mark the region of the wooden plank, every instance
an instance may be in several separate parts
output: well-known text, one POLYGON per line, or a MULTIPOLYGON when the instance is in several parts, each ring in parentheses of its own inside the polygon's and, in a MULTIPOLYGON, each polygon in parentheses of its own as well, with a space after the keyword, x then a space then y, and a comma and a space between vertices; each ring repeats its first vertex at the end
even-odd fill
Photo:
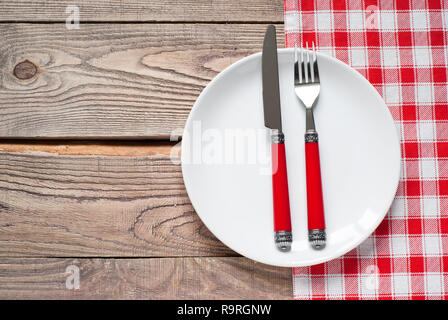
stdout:
POLYGON ((189 201, 183 182, 180 165, 173 163, 167 155, 156 155, 137 157, 62 155, 41 152, 19 153, 0 152, 0 256, 9 257, 150 257, 199 256, 235 256, 236 254, 215 238, 200 220, 189 201))
MULTIPOLYGON (((116 259, 66 259, 44 258, 36 259, 28 258, 0 259, 0 299, 7 299, 292 299, 292 290, 291 269, 267 266, 241 257, 228 257, 226 258, 190 258, 116 259), (79 289, 67 289, 66 282, 68 277, 79 267, 79 289)), ((75 283, 69 278, 69 285, 75 283)))
MULTIPOLYGON (((168 139, 172 133, 181 134, 188 114, 198 95, 214 76, 230 64, 244 57, 261 50, 266 24, 84 24, 80 30, 67 30, 63 24, 0 24, 0 137, 8 138, 143 139, 147 138, 168 139)), ((280 25, 277 29, 279 42, 283 41, 283 29, 280 25)))
POLYGON ((216 22, 248 21, 283 22, 284 5, 282 0, 205 0, 159 1, 137 0, 126 1, 118 0, 79 0, 75 1, 65 0, 15 0, 13 1, 1 1, 0 6, 0 21, 52 21, 65 22, 71 11, 71 6, 76 5, 79 10, 80 19, 81 23, 93 21, 129 21, 133 22, 178 21, 201 22, 205 21, 216 22))

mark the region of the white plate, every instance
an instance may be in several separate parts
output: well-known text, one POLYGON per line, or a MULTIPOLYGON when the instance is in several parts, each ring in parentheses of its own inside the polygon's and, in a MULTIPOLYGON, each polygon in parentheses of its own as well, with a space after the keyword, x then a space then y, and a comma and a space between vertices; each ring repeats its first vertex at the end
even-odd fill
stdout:
POLYGON ((305 116, 304 108, 296 98, 293 88, 293 49, 281 49, 278 56, 283 128, 285 138, 290 202, 293 232, 292 250, 288 253, 278 252, 273 239, 272 188, 270 170, 270 135, 264 126, 261 70, 261 53, 254 54, 235 63, 219 74, 203 91, 193 107, 186 124, 182 144, 182 170, 187 192, 196 211, 204 223, 219 240, 238 253, 259 262, 279 266, 306 266, 321 263, 338 257, 355 248, 372 233, 385 216, 392 202, 398 185, 400 170, 400 149, 398 137, 391 114, 381 97, 370 83, 360 74, 340 61, 322 54, 318 55, 321 80, 321 94, 315 109, 315 118, 319 141, 327 234, 327 245, 324 250, 316 251, 311 248, 307 240, 307 222, 304 148, 305 116))

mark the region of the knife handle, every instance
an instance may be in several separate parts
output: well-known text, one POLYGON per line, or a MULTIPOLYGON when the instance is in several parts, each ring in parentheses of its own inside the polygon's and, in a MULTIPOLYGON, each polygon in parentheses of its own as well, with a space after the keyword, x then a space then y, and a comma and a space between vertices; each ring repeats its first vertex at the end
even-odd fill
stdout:
POLYGON ((280 251, 289 251, 291 246, 292 238, 290 209, 288 185, 284 137, 283 133, 279 133, 272 136, 271 155, 272 153, 272 175, 273 197, 274 228, 276 245, 280 251))
POLYGON ((319 249, 324 248, 326 239, 325 228, 325 223, 321 174, 318 141, 318 134, 315 132, 305 134, 305 146, 306 168, 307 209, 308 225, 309 236, 309 240, 314 248, 319 249))

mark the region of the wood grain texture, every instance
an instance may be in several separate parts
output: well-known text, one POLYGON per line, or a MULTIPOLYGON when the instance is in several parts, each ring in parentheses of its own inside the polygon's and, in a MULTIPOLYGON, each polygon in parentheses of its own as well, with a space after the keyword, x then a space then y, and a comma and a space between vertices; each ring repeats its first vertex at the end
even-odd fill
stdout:
POLYGON ((200 220, 189 201, 183 182, 180 166, 173 163, 165 154, 142 157, 81 156, 57 155, 43 152, 21 153, 0 152, 0 256, 47 257, 163 257, 186 256, 235 256, 236 254, 215 238, 200 220))
POLYGON ((173 0, 169 1, 129 0, 125 1, 119 0, 79 0, 75 1, 65 0, 15 0, 13 1, 1 1, 0 6, 0 21, 52 21, 65 22, 71 12, 69 6, 76 5, 79 9, 81 23, 93 21, 129 21, 133 22, 176 21, 202 22, 207 21, 213 22, 252 21, 283 22, 283 0, 187 0, 179 1, 173 0))
POLYGON ((267 266, 241 257, 229 257, 225 258, 191 258, 117 259, 65 259, 43 258, 38 259, 4 258, 0 259, 0 299, 290 299, 292 294, 291 269, 267 266), (68 266, 78 266, 80 273, 79 290, 67 290, 66 279, 71 273, 66 271, 68 266))
MULTIPOLYGON (((189 111, 203 88, 223 69, 239 59, 261 50, 266 25, 258 24, 94 24, 82 26, 81 30, 67 30, 63 24, 0 24, 0 137, 7 138, 143 139, 147 138, 168 139, 172 135, 181 135, 189 111), (31 79, 23 80, 16 78, 13 72, 16 65, 27 60, 37 65, 37 73, 31 79)), ((277 30, 279 39, 283 39, 281 25, 277 30)))

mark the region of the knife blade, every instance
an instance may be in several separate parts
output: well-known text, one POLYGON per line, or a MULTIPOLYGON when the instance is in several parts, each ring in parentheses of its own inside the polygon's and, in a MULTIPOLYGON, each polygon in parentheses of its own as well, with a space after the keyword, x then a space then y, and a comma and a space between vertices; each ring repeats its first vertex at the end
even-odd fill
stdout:
POLYGON ((282 131, 279 85, 277 48, 276 39, 276 30, 274 25, 268 25, 263 44, 262 59, 262 75, 263 97, 263 102, 265 126, 268 128, 282 131))
POLYGON ((286 157, 284 141, 284 135, 282 131, 281 112, 277 51, 275 26, 269 25, 266 32, 263 45, 262 60, 263 107, 264 112, 265 126, 271 130, 272 183, 273 199, 274 241, 278 249, 283 252, 291 251, 292 237, 289 196, 286 165, 286 157))

